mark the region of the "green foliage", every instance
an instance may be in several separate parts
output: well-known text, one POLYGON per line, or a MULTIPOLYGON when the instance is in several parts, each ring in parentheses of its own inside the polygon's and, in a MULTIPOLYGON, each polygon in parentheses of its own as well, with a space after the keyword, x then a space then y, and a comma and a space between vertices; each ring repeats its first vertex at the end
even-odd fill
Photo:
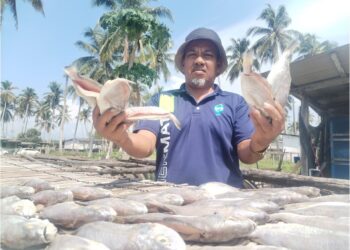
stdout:
POLYGON ((117 29, 121 29, 121 33, 126 33, 131 40, 137 38, 139 34, 146 32, 150 29, 152 25, 155 21, 154 17, 150 14, 149 14, 137 9, 123 9, 117 12, 112 11, 105 14, 100 18, 101 27, 107 30, 111 33, 115 32, 117 29))
POLYGON ((41 132, 34 128, 31 128, 30 130, 29 128, 27 132, 18 134, 17 139, 22 140, 20 141, 25 142, 40 143, 42 141, 41 138, 41 132))
POLYGON ((122 77, 134 82, 138 84, 141 83, 148 86, 150 88, 153 82, 157 77, 156 71, 153 70, 149 68, 149 67, 139 63, 134 63, 132 67, 132 68, 128 69, 128 64, 124 64, 120 66, 116 67, 115 71, 114 72, 117 77, 122 77))

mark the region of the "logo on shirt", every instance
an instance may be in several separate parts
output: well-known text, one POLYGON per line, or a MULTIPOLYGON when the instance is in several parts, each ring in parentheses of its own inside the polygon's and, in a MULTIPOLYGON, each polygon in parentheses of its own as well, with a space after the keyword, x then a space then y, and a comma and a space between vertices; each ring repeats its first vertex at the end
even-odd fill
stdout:
POLYGON ((221 116, 222 112, 223 114, 224 109, 224 105, 222 104, 218 104, 214 106, 214 111, 216 116, 221 116))

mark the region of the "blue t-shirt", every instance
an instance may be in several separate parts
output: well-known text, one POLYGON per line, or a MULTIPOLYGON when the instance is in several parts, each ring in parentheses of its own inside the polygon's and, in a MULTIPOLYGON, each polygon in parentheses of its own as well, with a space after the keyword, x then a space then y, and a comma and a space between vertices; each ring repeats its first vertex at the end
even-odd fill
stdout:
POLYGON ((181 124, 181 130, 177 129, 172 121, 168 120, 158 121, 143 120, 138 122, 135 126, 134 131, 143 130, 148 130, 154 133, 157 137, 156 148, 157 152, 156 165, 156 177, 158 181, 165 181, 179 184, 186 183, 192 185, 199 185, 210 181, 222 182, 237 187, 242 187, 242 176, 239 166, 239 161, 237 153, 237 144, 244 140, 249 139, 254 130, 254 128, 249 116, 249 108, 242 96, 233 93, 222 91, 215 83, 213 92, 198 103, 195 100, 186 90, 185 83, 179 89, 168 91, 153 96, 149 105, 152 106, 159 106, 173 113, 177 117, 181 124))

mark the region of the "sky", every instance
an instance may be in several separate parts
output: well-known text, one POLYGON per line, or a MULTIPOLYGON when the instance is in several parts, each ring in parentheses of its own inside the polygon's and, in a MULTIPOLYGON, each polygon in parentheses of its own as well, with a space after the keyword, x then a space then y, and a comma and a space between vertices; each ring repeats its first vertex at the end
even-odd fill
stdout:
MULTIPOLYGON (((17 0, 18 29, 15 28, 15 24, 9 9, 5 9, 1 31, 1 68, 0 75, 1 81, 9 80, 17 89, 14 93, 18 94, 27 87, 31 87, 35 89, 40 99, 49 91, 48 84, 53 81, 60 83, 63 87, 65 82, 63 68, 79 57, 87 56, 86 52, 76 46, 75 42, 79 40, 87 41, 82 34, 87 28, 95 26, 102 14, 109 10, 102 7, 92 6, 92 0, 42 0, 44 6, 45 16, 35 10, 28 1, 17 0)), ((349 43, 349 33, 350 21, 349 17, 350 1, 344 0, 296 0, 292 1, 272 0, 268 1, 254 0, 237 1, 227 0, 161 0, 149 2, 151 5, 167 7, 172 12, 174 22, 163 20, 171 30, 174 45, 171 51, 175 53, 189 32, 198 27, 205 27, 213 29, 220 35, 225 48, 229 46, 231 38, 244 38, 249 27, 256 26, 264 26, 264 23, 257 19, 263 9, 269 4, 276 10, 281 4, 285 6, 292 22, 288 28, 317 35, 320 41, 328 40, 336 43, 340 46, 349 43)), ((177 88, 183 81, 183 76, 170 65, 172 75, 169 81, 163 84, 166 89, 177 88)), ((231 84, 224 75, 217 80, 224 90, 241 93, 239 79, 231 84)), ((75 103, 70 103, 70 110, 72 121, 68 126, 65 138, 73 138, 73 126, 76 109, 75 103)), ((6 131, 10 137, 18 133, 21 122, 17 121, 6 131)), ((79 131, 78 137, 87 137, 86 130, 82 125, 79 131)), ((56 129, 52 137, 58 139, 59 133, 56 129)))

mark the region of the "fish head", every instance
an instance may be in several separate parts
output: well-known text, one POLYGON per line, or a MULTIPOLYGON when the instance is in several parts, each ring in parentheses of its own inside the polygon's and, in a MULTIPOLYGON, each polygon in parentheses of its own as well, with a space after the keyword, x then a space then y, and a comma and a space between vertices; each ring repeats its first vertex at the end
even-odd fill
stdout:
POLYGON ((178 233, 174 230, 166 226, 156 223, 140 223, 137 231, 135 231, 133 239, 130 241, 134 244, 139 247, 134 249, 147 249, 162 250, 160 249, 169 250, 182 250, 186 249, 186 245, 184 241, 178 233))

